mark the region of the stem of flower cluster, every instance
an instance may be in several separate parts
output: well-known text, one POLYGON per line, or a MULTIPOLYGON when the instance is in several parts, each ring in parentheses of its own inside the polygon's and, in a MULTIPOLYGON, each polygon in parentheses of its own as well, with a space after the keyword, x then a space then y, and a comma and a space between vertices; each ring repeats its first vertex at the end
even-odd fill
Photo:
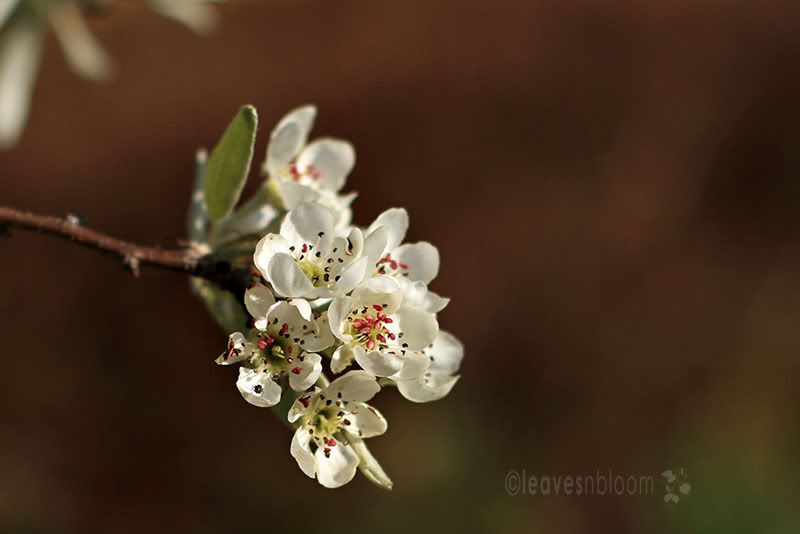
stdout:
POLYGON ((84 226, 78 216, 70 215, 62 218, 18 210, 13 208, 0 206, 0 227, 6 235, 11 228, 32 231, 52 236, 119 258, 127 269, 137 278, 143 265, 182 273, 205 279, 238 296, 242 296, 251 283, 251 276, 248 270, 233 268, 229 262, 217 260, 211 257, 201 255, 191 248, 167 250, 156 247, 148 247, 121 240, 84 226))

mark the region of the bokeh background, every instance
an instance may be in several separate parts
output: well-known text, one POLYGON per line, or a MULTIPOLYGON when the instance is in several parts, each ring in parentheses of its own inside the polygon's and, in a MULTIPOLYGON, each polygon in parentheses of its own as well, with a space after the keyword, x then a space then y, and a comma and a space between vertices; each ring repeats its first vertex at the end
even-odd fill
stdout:
POLYGON ((359 192, 355 220, 363 225, 388 206, 406 206, 412 215, 410 237, 438 244, 444 264, 433 289, 454 299, 439 321, 468 347, 461 380, 449 398, 416 406, 389 390, 374 401, 390 420, 390 431, 369 444, 397 484, 393 493, 381 492, 360 477, 338 491, 325 490, 302 474, 288 453, 290 433, 272 414, 244 403, 234 387, 235 372, 212 364, 226 340, 178 275, 149 270, 136 280, 110 259, 49 238, 20 233, 0 242, 0 530, 12 532, 223 532, 276 530, 566 532, 797 532, 800 482, 800 132, 800 5, 795 1, 432 0, 239 0, 220 5, 221 25, 217 34, 202 38, 129 2, 91 19, 92 28, 118 62, 114 82, 94 84, 71 75, 52 36, 47 41, 29 123, 18 148, 0 154, 0 203, 53 214, 82 213, 92 226, 138 242, 174 246, 182 237, 196 147, 213 145, 240 104, 253 103, 260 111, 259 161, 271 126, 297 104, 316 103, 320 110, 315 133, 349 138, 357 147, 358 161, 348 187, 359 192), (656 477, 654 496, 509 496, 503 485, 510 469, 533 475, 580 475, 604 471, 656 477), (683 466, 693 487, 690 497, 665 510, 659 472, 683 466))

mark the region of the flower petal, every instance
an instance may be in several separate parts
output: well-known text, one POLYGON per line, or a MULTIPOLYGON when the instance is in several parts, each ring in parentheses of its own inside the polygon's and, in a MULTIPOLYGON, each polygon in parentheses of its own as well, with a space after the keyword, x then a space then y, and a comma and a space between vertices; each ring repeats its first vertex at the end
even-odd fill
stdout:
POLYGON ((384 226, 380 226, 368 234, 364 240, 364 246, 362 254, 369 258, 369 264, 370 268, 374 268, 377 263, 384 255, 387 249, 388 235, 388 229, 384 226))
POLYGON ((269 263, 274 255, 280 253, 288 255, 290 254, 289 244, 281 235, 272 233, 265 235, 257 244, 253 255, 254 263, 257 268, 266 279, 267 276, 269 263))
POLYGON ((403 364, 401 370, 390 377, 396 380, 408 380, 416 378, 423 375, 427 371, 431 364, 431 358, 422 352, 412 351, 408 351, 402 358, 402 362, 403 364))
POLYGON ((310 450, 310 436, 305 428, 301 426, 295 432, 291 441, 290 452, 297 462, 301 470, 310 478, 314 478, 316 470, 316 460, 313 453, 310 450))
POLYGON ((378 351, 369 351, 359 350, 360 347, 355 350, 355 358, 357 362, 363 369, 376 376, 381 377, 391 376, 398 372, 403 366, 403 359, 397 354, 386 353, 378 351))
POLYGON ((266 160, 266 169, 270 176, 277 176, 292 160, 306 143, 316 115, 316 107, 308 105, 296 109, 285 116, 272 131, 267 149, 266 160))
POLYGON ((285 297, 312 297, 316 295, 316 291, 313 285, 291 256, 281 253, 274 255, 268 266, 267 274, 266 278, 270 281, 276 293, 285 297))
POLYGON ((351 292, 364 278, 366 274, 368 265, 368 258, 362 257, 343 270, 339 280, 334 285, 332 289, 335 294, 345 294, 351 292))
POLYGON ((332 333, 338 338, 344 341, 349 341, 352 337, 345 332, 346 324, 346 318, 353 308, 353 301, 351 297, 345 296, 341 296, 333 299, 328 309, 328 319, 332 333))
POLYGON ((423 310, 403 306, 394 316, 397 320, 396 325, 397 331, 403 333, 402 340, 408 345, 408 350, 421 350, 431 345, 438 333, 438 323, 434 315, 423 310))
POLYGON ((440 330, 432 345, 425 352, 430 355, 431 363, 430 370, 433 371, 450 375, 458 371, 464 355, 464 346, 457 338, 447 331, 440 330))
POLYGON ((329 191, 336 192, 344 185, 347 176, 355 165, 355 151, 350 143, 342 140, 326 138, 314 141, 304 148, 297 159, 297 169, 301 174, 306 173, 311 175, 313 179, 317 180, 321 188, 329 191))
POLYGON ((334 374, 338 374, 345 370, 350 365, 354 358, 353 350, 346 344, 338 347, 334 353, 331 360, 331 370, 334 374))
POLYGON ((442 297, 428 289, 425 283, 420 281, 414 282, 408 282, 403 278, 398 279, 403 292, 403 302, 405 306, 416 308, 432 313, 437 313, 444 309, 449 303, 450 299, 442 297))
POLYGON ((229 337, 227 350, 215 360, 215 363, 222 365, 231 365, 242 361, 250 357, 253 352, 253 346, 241 332, 233 332, 229 337))
POLYGON ((393 314, 401 305, 403 298, 402 292, 399 285, 389 277, 383 276, 378 276, 367 279, 352 291, 353 307, 370 306, 377 304, 383 307, 383 313, 387 315, 393 314))
POLYGON ((342 443, 340 443, 335 446, 330 448, 327 456, 324 448, 318 448, 315 453, 317 477, 320 484, 328 488, 337 488, 347 483, 353 479, 359 462, 358 456, 352 451, 351 447, 342 443))
POLYGON ((295 361, 296 365, 289 374, 289 382, 292 389, 296 391, 304 391, 313 385, 319 377, 322 371, 321 356, 315 353, 305 353, 303 361, 295 361), (294 373, 294 369, 298 369, 298 373, 294 373))
POLYGON ((279 385, 273 381, 269 373, 241 367, 239 369, 239 377, 237 381, 237 387, 244 398, 249 403, 259 407, 272 407, 280 401, 281 393, 281 389, 279 385))
POLYGON ((345 418, 351 424, 345 426, 346 431, 361 438, 368 438, 381 435, 386 432, 388 425, 387 421, 379 411, 372 407, 364 403, 357 403, 345 418))
POLYGON ((320 392, 320 388, 314 388, 313 392, 300 395, 293 403, 287 415, 288 422, 293 423, 301 417, 309 412, 320 392))
POLYGON ((334 231, 335 221, 330 209, 318 203, 310 202, 299 205, 288 212, 281 226, 280 234, 292 245, 301 246, 305 244, 314 246, 316 251, 326 252, 335 236, 334 231))
POLYGON ((358 370, 351 371, 333 381, 322 393, 326 398, 337 398, 341 392, 341 399, 345 401, 350 401, 365 402, 372 398, 380 389, 375 377, 366 371, 358 370))
POLYGON ((408 280, 413 281, 421 281, 427 284, 431 282, 438 274, 440 263, 439 253, 436 247, 427 242, 418 242, 420 243, 407 244, 400 246, 391 253, 392 259, 398 262, 402 266, 407 266, 408 280))
POLYGON ((434 401, 440 399, 448 394, 458 380, 460 376, 452 376, 440 373, 427 373, 427 374, 412 380, 401 380, 397 382, 398 389, 402 396, 411 401, 420 403, 434 401))
POLYGON ((251 316, 258 319, 266 317, 269 309, 275 302, 275 298, 269 289, 262 284, 258 284, 253 287, 246 290, 244 299, 246 307, 251 316))
POLYGON ((380 214, 367 230, 367 234, 374 232, 377 228, 384 226, 387 230, 387 241, 386 250, 390 251, 396 249, 402 242, 407 232, 409 224, 409 218, 406 210, 402 208, 391 208, 380 214))

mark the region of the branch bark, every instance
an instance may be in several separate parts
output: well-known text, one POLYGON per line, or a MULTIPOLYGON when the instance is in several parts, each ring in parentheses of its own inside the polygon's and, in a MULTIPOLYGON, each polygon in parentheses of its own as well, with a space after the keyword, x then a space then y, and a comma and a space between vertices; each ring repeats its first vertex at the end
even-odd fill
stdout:
POLYGON ((117 257, 135 277, 139 277, 140 267, 145 266, 163 269, 203 278, 236 295, 243 298, 245 290, 252 284, 252 277, 248 269, 233 268, 229 262, 216 260, 208 256, 202 256, 190 248, 166 250, 156 247, 142 246, 113 237, 82 225, 78 217, 68 216, 63 218, 38 214, 0 206, 0 226, 7 230, 12 228, 33 231, 67 240, 87 248, 117 257))

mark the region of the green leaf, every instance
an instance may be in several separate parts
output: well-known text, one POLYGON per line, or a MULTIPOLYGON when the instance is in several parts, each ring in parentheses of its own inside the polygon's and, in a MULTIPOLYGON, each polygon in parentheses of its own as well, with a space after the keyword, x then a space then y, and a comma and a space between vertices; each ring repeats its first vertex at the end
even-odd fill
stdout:
POLYGON ((196 166, 195 181, 192 192, 189 211, 187 217, 187 235, 192 242, 198 244, 206 242, 209 223, 208 211, 206 206, 204 190, 206 168, 208 160, 208 156, 205 150, 201 149, 196 152, 195 161, 196 166))
POLYGON ((252 106, 244 106, 231 122, 217 145, 214 149, 207 163, 205 181, 205 198, 211 220, 215 222, 231 212, 238 200, 247 178, 253 154, 253 148, 257 124, 257 112, 252 106))

